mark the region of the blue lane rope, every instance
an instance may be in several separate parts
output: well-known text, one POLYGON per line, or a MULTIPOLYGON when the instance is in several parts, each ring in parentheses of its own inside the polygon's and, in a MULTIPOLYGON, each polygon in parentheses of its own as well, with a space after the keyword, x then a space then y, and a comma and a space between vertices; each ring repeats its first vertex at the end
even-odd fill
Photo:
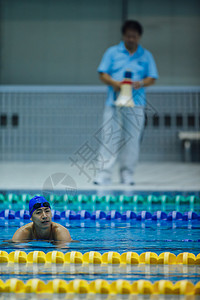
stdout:
MULTIPOLYGON (((195 220, 200 221, 200 213, 199 216, 196 212, 190 211, 183 213, 183 214, 177 211, 173 211, 168 213, 161 211, 157 211, 151 214, 150 212, 146 211, 142 211, 138 213, 129 210, 122 213, 115 210, 111 210, 110 212, 106 212, 99 210, 95 211, 91 213, 85 210, 80 210, 82 211, 77 212, 70 210, 63 211, 61 212, 56 210, 52 210, 52 219, 55 220, 114 220, 124 220, 122 221, 131 220, 141 221, 145 220, 160 221, 160 220, 173 221, 178 220, 182 221, 186 221, 195 220)), ((0 212, 0 219, 3 220, 21 219, 25 219, 30 220, 29 210, 20 210, 16 212, 13 210, 7 209, 0 212)))

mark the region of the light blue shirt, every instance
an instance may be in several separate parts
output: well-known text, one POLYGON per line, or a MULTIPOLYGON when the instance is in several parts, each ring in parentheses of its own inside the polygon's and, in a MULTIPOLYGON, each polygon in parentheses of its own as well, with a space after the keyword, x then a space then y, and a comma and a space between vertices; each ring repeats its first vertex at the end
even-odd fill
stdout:
MULTIPOLYGON (((98 73, 106 73, 110 75, 113 79, 118 81, 122 81, 126 70, 131 70, 133 75, 132 78, 133 81, 138 81, 143 79, 147 77, 151 77, 156 79, 158 78, 158 74, 155 62, 153 57, 151 53, 147 50, 143 48, 139 45, 135 53, 131 55, 126 48, 122 40, 118 45, 113 46, 107 49, 103 56, 103 57, 98 68, 98 73)), ((140 106, 145 106, 146 102, 145 88, 141 88, 137 90, 133 90, 133 96, 135 105, 140 106)), ((108 92, 107 96, 106 105, 110 106, 114 105, 114 101, 117 99, 117 94, 111 86, 108 86, 108 92)))

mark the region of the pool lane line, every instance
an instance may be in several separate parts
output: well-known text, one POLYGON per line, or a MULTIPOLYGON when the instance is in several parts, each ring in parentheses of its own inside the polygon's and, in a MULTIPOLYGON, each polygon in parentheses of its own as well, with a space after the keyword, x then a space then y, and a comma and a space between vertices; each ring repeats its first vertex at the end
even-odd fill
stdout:
POLYGON ((89 282, 85 280, 81 279, 76 279, 68 282, 64 280, 60 279, 55 279, 50 281, 46 283, 38 278, 31 279, 26 282, 15 278, 11 278, 5 282, 0 279, 0 293, 17 293, 26 294, 24 293, 49 294, 55 293, 64 294, 112 294, 137 294, 154 294, 189 295, 200 295, 200 281, 195 285, 190 281, 186 280, 182 280, 175 283, 174 285, 172 281, 164 280, 160 280, 152 283, 148 280, 139 280, 131 282, 121 279, 114 281, 110 282, 106 280, 99 279, 89 282))
POLYGON ((46 263, 61 264, 67 263, 65 264, 177 264, 196 265, 200 265, 200 252, 196 257, 193 253, 185 252, 181 253, 176 256, 175 254, 168 252, 164 252, 159 255, 153 252, 145 252, 140 254, 140 255, 135 252, 126 252, 121 254, 121 255, 117 252, 112 251, 106 252, 102 254, 96 251, 92 251, 82 254, 81 252, 75 251, 64 253, 60 251, 52 251, 45 254, 43 251, 34 251, 27 253, 23 251, 18 250, 8 253, 5 251, 0 251, 0 263, 33 263, 42 264, 46 263))
MULTIPOLYGON (((146 211, 142 211, 135 213, 134 211, 128 210, 122 213, 116 210, 112 210, 108 212, 99 210, 95 211, 91 213, 85 210, 82 210, 77 212, 70 210, 63 211, 61 212, 57 210, 52 210, 52 220, 87 220, 98 221, 102 220, 111 221, 147 221, 170 221, 168 222, 177 221, 200 221, 200 214, 193 211, 190 211, 183 213, 176 211, 172 211, 168 213, 161 211, 157 211, 151 214, 150 212, 146 211)), ((25 220, 29 220, 30 218, 29 211, 23 209, 15 212, 15 210, 7 209, 0 212, 0 220, 12 220, 16 219, 25 220)))

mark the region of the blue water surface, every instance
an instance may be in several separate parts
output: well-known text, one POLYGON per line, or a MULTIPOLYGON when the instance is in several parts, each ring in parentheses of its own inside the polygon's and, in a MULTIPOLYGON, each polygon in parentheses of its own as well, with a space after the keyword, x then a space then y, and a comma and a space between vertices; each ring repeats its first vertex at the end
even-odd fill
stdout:
MULTIPOLYGON (((78 251, 82 253, 90 251, 99 251, 101 254, 108 251, 116 251, 120 253, 131 251, 136 252, 140 254, 147 251, 155 252, 159 254, 165 251, 169 251, 177 255, 182 252, 191 252, 197 255, 200 251, 200 222, 196 221, 185 222, 181 221, 171 222, 164 221, 159 223, 151 221, 140 222, 136 221, 129 222, 115 221, 99 221, 97 222, 89 220, 83 221, 60 221, 59 223, 68 228, 73 239, 79 242, 67 243, 63 248, 59 248, 50 242, 38 241, 34 241, 27 243, 13 244, 8 241, 19 227, 27 223, 19 220, 0 220, 1 233, 0 242, 0 249, 9 252, 16 250, 21 250, 27 253, 36 250, 41 250, 46 253, 55 250, 61 251, 65 253, 71 251, 78 251)), ((195 283, 200 280, 200 266, 174 265, 127 265, 123 266, 115 265, 108 265, 104 266, 100 265, 57 265, 53 264, 49 265, 38 265, 0 264, 1 279, 6 280, 14 273, 17 278, 27 280, 33 277, 45 280, 51 280, 57 278, 68 280, 79 278, 85 279, 90 281, 101 278, 110 281, 120 279, 132 280, 147 279, 153 282, 157 280, 164 279, 172 280, 174 283, 178 280, 187 279, 195 283)))
MULTIPOLYGON (((113 221, 69 220, 57 221, 68 229, 72 237, 76 242, 66 243, 62 249, 50 242, 38 241, 34 241, 26 243, 12 243, 9 241, 18 228, 28 223, 30 221, 15 219, 17 220, 0 220, 0 249, 9 252, 19 250, 24 251, 28 253, 35 250, 43 250, 45 253, 56 250, 64 252, 77 251, 84 253, 90 251, 97 251, 102 254, 109 251, 115 251, 121 253, 129 251, 137 252, 139 254, 149 251, 159 254, 166 251, 172 252, 176 255, 182 252, 190 252, 196 255, 200 252, 200 221, 176 221, 172 222, 166 221, 121 221, 117 220, 113 221)), ((98 279, 104 279, 110 282, 119 279, 124 279, 131 282, 141 279, 145 279, 154 282, 161 279, 170 280, 174 283, 180 280, 187 279, 196 284, 200 279, 200 266, 194 265, 112 265, 44 264, 0 264, 0 272, 2 281, 14 277, 25 281, 34 278, 39 278, 47 282, 54 279, 64 279, 68 281, 76 279, 84 279, 90 281, 98 279)), ((98 209, 108 211, 115 209, 121 212, 127 210, 131 210, 138 212, 142 210, 146 210, 152 212, 159 210, 167 212, 176 210, 182 213, 193 210, 200 214, 200 208, 198 204, 191 205, 187 204, 175 205, 176 204, 154 205, 139 204, 137 205, 129 204, 123 205, 119 204, 91 204, 87 203, 62 205, 64 204, 56 204, 52 208, 61 211, 68 209, 77 211, 83 209, 87 210, 91 212, 98 209)), ((15 299, 63 299, 63 295, 15 295, 15 299)), ((65 299, 106 299, 108 296, 98 295, 92 296, 87 295, 69 296, 65 295, 65 299)), ((7 209, 14 209, 15 211, 28 208, 27 204, 23 204, 24 206, 17 204, 9 204, 6 208, 5 205, 0 206, 0 210, 7 209)), ((164 295, 161 299, 185 299, 185 296, 180 296, 164 295)), ((117 295, 111 299, 133 299, 127 296, 117 295)), ((134 299, 144 299, 143 295, 134 295, 134 299)), ((8 295, 0 294, 0 299, 8 299, 8 295)), ((146 294, 145 299, 154 299, 154 295, 149 296, 146 294)), ((171 192, 170 195, 176 195, 178 192, 171 192)), ((194 194, 191 190, 191 195, 194 194)), ((199 191, 197 195, 199 198, 199 191)))
MULTIPOLYGON (((200 221, 178 221, 174 222, 164 221, 159 222, 151 221, 146 221, 142 222, 138 221, 125 222, 121 221, 103 221, 105 220, 97 221, 86 220, 82 221, 78 220, 68 221, 58 221, 69 230, 73 240, 80 241, 77 243, 70 243, 68 246, 70 251, 79 251, 83 253, 90 251, 97 251, 101 253, 108 251, 116 251, 120 253, 131 251, 137 252, 139 254, 143 252, 150 251, 155 252, 159 254, 165 251, 169 251, 177 255, 182 252, 191 252, 197 255, 200 251, 200 221)), ((6 248, 8 252, 11 251, 17 247, 17 249, 21 248, 28 252, 35 250, 37 248, 41 249, 45 252, 51 251, 51 249, 55 247, 52 244, 40 241, 35 241, 18 245, 8 244, 2 241, 11 239, 16 230, 31 221, 9 220, 0 220, 1 236, 0 235, 1 249, 6 248)))

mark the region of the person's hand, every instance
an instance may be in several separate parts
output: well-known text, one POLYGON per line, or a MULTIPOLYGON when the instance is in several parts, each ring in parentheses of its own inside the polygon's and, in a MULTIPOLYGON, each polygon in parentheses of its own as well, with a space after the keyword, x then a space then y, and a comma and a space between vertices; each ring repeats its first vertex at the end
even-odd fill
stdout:
POLYGON ((137 90, 138 89, 142 87, 143 87, 143 82, 141 81, 134 81, 132 84, 133 88, 137 90))
POLYGON ((113 85, 113 87, 116 92, 120 91, 121 86, 121 82, 119 81, 113 81, 112 87, 113 85))

